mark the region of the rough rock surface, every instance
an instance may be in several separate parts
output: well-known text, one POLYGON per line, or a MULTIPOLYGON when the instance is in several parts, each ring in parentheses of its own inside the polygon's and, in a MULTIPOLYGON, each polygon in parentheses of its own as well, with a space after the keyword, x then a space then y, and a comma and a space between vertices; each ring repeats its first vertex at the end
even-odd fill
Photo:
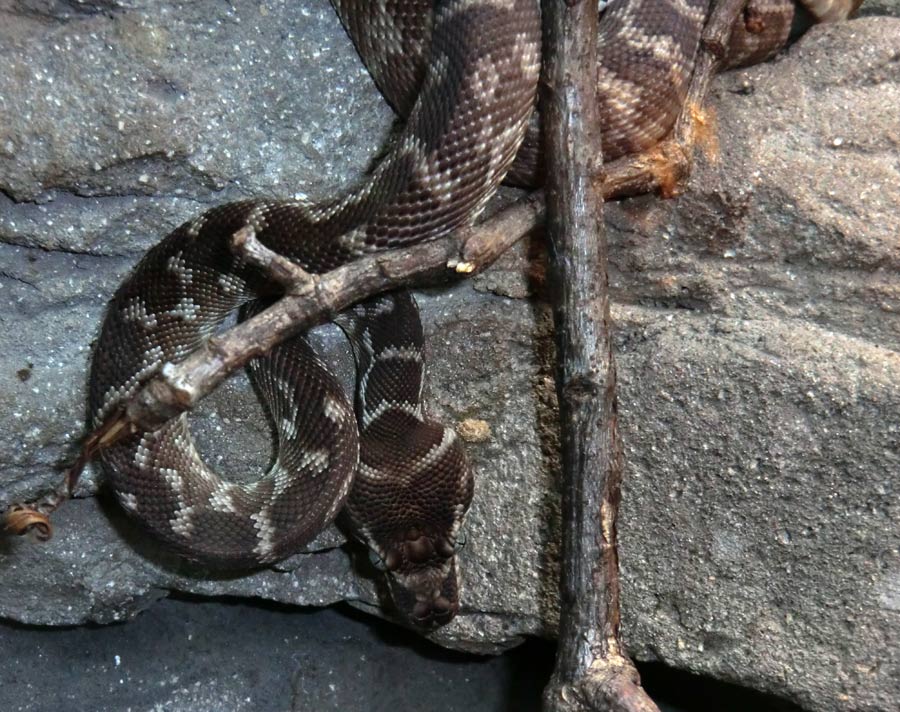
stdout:
POLYGON ((863 5, 859 8, 857 16, 866 16, 887 15, 900 16, 900 0, 864 0, 863 5))
MULTIPOLYGON (((714 89, 720 159, 701 162, 681 199, 633 199, 608 208, 624 432, 628 461, 621 529, 626 639, 636 655, 776 693, 814 710, 890 710, 900 701, 900 423, 900 167, 900 19, 872 17, 814 31, 777 62, 721 77, 714 89)), ((326 2, 287 3, 32 2, 0 4, 0 233, 0 401, 1 505, 54 482, 56 464, 72 456, 82 432, 87 361, 106 301, 141 253, 177 224, 212 205, 252 195, 327 195, 358 176, 383 143, 392 121, 326 2)), ((499 651, 530 634, 551 635, 556 619, 556 472, 552 346, 542 287, 543 263, 537 238, 473 281, 420 295, 429 340, 432 410, 449 422, 484 420, 491 434, 469 447, 479 485, 467 526, 464 612, 437 640, 467 650, 499 651)), ((226 579, 181 563, 147 541, 87 480, 80 498, 60 510, 52 543, 0 540, 0 615, 28 623, 59 625, 128 619, 171 590, 321 605, 344 599, 374 610, 373 575, 334 531, 278 568, 226 579)), ((192 423, 210 459, 241 475, 267 463, 269 431, 242 376, 212 395, 192 423)), ((329 358, 349 368, 340 337, 327 327, 320 336, 329 358)))

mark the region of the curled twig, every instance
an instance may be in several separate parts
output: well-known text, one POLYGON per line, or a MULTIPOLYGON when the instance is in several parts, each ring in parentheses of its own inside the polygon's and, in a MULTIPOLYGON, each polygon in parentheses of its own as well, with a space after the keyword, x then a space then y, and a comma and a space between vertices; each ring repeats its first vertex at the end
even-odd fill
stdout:
POLYGON ((53 529, 49 517, 66 501, 71 498, 77 483, 86 465, 97 453, 123 437, 134 432, 134 424, 128 421, 123 412, 119 411, 97 428, 86 438, 76 461, 66 470, 62 481, 54 491, 37 499, 26 502, 17 502, 9 506, 3 516, 3 529, 15 535, 26 535, 33 534, 38 541, 48 541, 53 536, 53 529))
POLYGON ((44 542, 52 538, 53 530, 48 514, 38 510, 36 505, 20 504, 14 504, 7 511, 4 518, 4 528, 11 533, 18 535, 32 535, 36 540, 44 542))

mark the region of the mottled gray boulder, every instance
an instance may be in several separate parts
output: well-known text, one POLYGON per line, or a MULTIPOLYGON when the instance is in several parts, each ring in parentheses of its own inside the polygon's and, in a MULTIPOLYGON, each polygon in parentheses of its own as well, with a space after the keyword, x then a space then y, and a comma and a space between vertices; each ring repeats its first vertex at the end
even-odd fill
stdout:
MULTIPOLYGON (((701 160, 681 199, 643 197, 608 207, 627 472, 621 526, 625 629, 631 651, 638 656, 784 695, 813 710, 890 710, 900 701, 900 516, 896 484, 900 466, 900 176, 898 172, 900 20, 877 17, 813 31, 788 54, 771 64, 724 76, 713 85, 720 159, 701 160)), ((360 174, 382 146, 392 121, 326 2, 167 5, 159 2, 0 2, 0 241, 0 449, 3 475, 0 506, 55 482, 55 465, 73 456, 83 430, 85 373, 105 302, 140 254, 178 223, 212 205, 252 195, 328 195, 360 174)), ((444 419, 470 428, 479 489, 467 524, 464 613, 434 637, 448 646, 495 652, 530 635, 552 635, 556 619, 557 472, 552 343, 537 237, 476 279, 419 295, 429 337, 432 409, 444 419)), ((335 531, 327 532, 304 553, 274 568, 231 578, 200 571, 155 548, 87 478, 78 498, 57 513, 55 538, 44 546, 21 540, 0 542, 0 615, 28 623, 59 625, 128 619, 171 590, 324 605, 343 599, 375 611, 377 599, 371 573, 335 531)), ((242 476, 266 464, 269 431, 243 376, 226 384, 204 404, 193 425, 210 460, 242 476)), ((334 328, 321 330, 323 349, 349 373, 349 360, 334 328)))
POLYGON ((858 16, 881 15, 885 15, 900 16, 900 0, 865 0, 857 12, 858 16))

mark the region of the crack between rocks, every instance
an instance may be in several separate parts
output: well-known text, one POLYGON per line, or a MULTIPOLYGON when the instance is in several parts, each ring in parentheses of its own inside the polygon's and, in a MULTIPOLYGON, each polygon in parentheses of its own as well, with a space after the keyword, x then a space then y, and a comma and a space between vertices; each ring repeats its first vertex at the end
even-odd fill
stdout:
POLYGON ((25 279, 12 274, 4 270, 0 270, 0 279, 5 279, 9 280, 26 285, 40 292, 40 288, 34 283, 25 279))
MULTIPOLYGON (((64 186, 55 186, 42 192, 41 196, 52 196, 52 198, 34 199, 20 198, 11 193, 9 188, 0 186, 0 197, 4 198, 14 205, 21 206, 47 207, 56 202, 69 199, 75 201, 101 201, 113 199, 140 199, 148 201, 180 200, 195 203, 202 208, 211 207, 211 203, 205 203, 187 194, 181 195, 158 192, 122 192, 92 195, 82 193, 73 188, 64 186)), ((220 193, 225 189, 217 184, 210 178, 207 182, 215 193, 220 193)), ((198 176, 206 176, 199 169, 193 168, 198 176)), ((231 181, 224 185, 233 185, 231 181)))
MULTIPOLYGON (((4 236, 0 236, 0 246, 4 246, 17 249, 33 251, 48 254, 57 254, 102 259, 134 259, 147 250, 137 250, 133 253, 101 253, 58 245, 51 247, 31 244, 4 236)), ((0 272, 0 276, 5 276, 13 279, 17 278, 7 272, 0 272)))

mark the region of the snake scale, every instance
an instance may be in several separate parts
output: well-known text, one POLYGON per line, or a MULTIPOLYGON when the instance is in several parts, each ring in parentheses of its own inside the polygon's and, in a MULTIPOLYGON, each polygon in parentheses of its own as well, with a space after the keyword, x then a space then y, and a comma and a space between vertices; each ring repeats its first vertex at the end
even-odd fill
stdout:
MULTIPOLYGON (((279 293, 259 269, 244 263, 228 247, 231 235, 248 227, 259 241, 313 273, 323 273, 368 253, 435 239, 471 222, 507 175, 519 184, 531 184, 539 178, 539 125, 534 109, 540 66, 541 25, 537 0, 331 0, 381 91, 406 121, 384 159, 360 186, 337 199, 314 205, 299 201, 250 200, 219 206, 177 228, 145 255, 112 299, 94 354, 90 379, 90 411, 95 424, 101 424, 167 362, 177 362, 196 349, 236 309, 279 293)), ((425 629, 449 621, 460 607, 457 561, 461 525, 474 493, 472 473, 455 432, 427 418, 421 401, 424 372, 423 334, 416 306, 409 294, 397 293, 371 299, 336 318, 350 340, 357 366, 356 406, 302 335, 250 363, 249 374, 273 422, 277 443, 273 465, 257 481, 236 483, 212 470, 197 454, 185 415, 152 432, 138 432, 103 452, 106 476, 123 507, 153 534, 185 556, 207 565, 231 568, 261 565, 290 556, 345 509, 352 533, 369 547, 387 575, 396 609, 425 629)), ((683 102, 708 4, 707 0, 635 0, 610 3, 601 20, 600 82, 605 159, 647 149, 669 133, 683 102)), ((774 37, 750 31, 751 47, 736 61, 757 61, 782 45, 794 10, 788 0, 763 0, 744 15, 774 29, 774 37)), ((819 1, 813 11, 824 19, 845 15, 853 0, 819 1)))

